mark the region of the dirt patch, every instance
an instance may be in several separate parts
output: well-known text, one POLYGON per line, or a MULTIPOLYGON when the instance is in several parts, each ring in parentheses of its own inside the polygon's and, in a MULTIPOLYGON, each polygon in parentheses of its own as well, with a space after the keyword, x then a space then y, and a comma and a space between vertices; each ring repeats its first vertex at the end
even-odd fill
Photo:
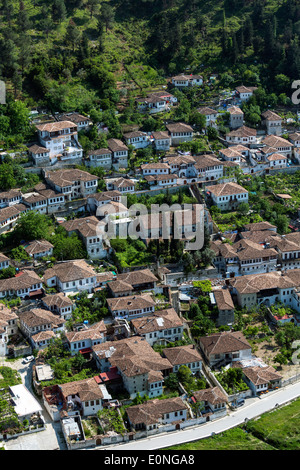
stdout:
MULTIPOLYGON (((279 350, 278 346, 273 338, 271 338, 271 342, 264 341, 264 342, 254 344, 257 348, 254 353, 254 355, 260 358, 267 364, 271 366, 279 366, 274 361, 274 357, 278 354, 279 350)), ((287 379, 297 374, 300 374, 300 364, 296 365, 292 363, 287 363, 289 364, 283 366, 277 370, 282 375, 283 379, 287 379)))

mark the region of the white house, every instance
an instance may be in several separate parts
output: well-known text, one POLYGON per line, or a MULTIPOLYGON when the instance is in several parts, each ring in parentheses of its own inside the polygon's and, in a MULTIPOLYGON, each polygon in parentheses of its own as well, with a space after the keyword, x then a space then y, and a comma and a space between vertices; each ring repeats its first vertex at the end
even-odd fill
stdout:
POLYGON ((35 125, 38 133, 38 138, 40 146, 49 151, 49 157, 59 157, 63 160, 72 159, 81 159, 83 155, 83 151, 78 139, 78 130, 77 125, 70 121, 60 121, 56 122, 35 125))
POLYGON ((155 150, 162 151, 167 151, 170 149, 171 143, 171 139, 168 133, 169 132, 160 131, 156 131, 152 133, 154 145, 155 150))
POLYGON ((171 137, 171 145, 174 146, 181 144, 179 143, 187 142, 191 141, 193 138, 193 129, 190 125, 183 123, 175 123, 171 124, 167 124, 166 126, 168 131, 171 137))
POLYGON ((279 115, 274 112, 270 110, 265 111, 267 112, 262 113, 262 125, 266 126, 267 134, 270 135, 275 135, 280 136, 282 132, 282 119, 279 115))
POLYGON ((168 342, 180 341, 183 336, 183 322, 173 308, 157 311, 156 311, 149 315, 140 318, 136 318, 131 320, 134 332, 138 335, 144 337, 148 343, 152 346, 156 343, 159 344, 165 344, 168 342))
POLYGON ((45 284, 49 287, 55 287, 62 292, 75 292, 86 291, 91 293, 96 286, 97 288, 97 274, 91 266, 85 260, 75 260, 73 261, 61 262, 46 270, 43 277, 45 284))
POLYGON ((211 198, 213 204, 220 208, 222 210, 232 210, 237 207, 240 203, 244 202, 248 203, 248 191, 244 188, 236 183, 231 182, 229 183, 219 184, 211 186, 206 186, 206 196, 211 198))
POLYGON ((85 162, 86 166, 91 167, 100 167, 104 169, 111 169, 112 165, 112 151, 107 148, 99 148, 101 149, 92 150, 87 152, 87 159, 85 162))
POLYGON ((144 148, 148 146, 150 143, 149 137, 147 133, 140 131, 132 131, 134 132, 129 132, 124 134, 123 136, 126 142, 126 145, 131 145, 136 149, 144 148))
POLYGON ((201 114, 205 116, 206 120, 206 125, 207 127, 212 126, 216 126, 216 123, 218 115, 218 111, 215 111, 215 110, 208 107, 202 107, 197 109, 197 111, 201 114))

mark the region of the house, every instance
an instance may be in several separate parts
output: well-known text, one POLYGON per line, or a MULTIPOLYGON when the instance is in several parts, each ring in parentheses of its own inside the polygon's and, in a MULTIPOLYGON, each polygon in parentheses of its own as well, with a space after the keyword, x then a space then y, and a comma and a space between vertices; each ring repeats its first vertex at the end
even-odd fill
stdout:
POLYGON ((132 131, 134 132, 125 133, 123 136, 125 140, 127 146, 131 145, 136 149, 144 148, 148 146, 150 143, 149 137, 147 133, 140 131, 132 131))
POLYGON ((23 204, 16 204, 11 206, 0 209, 0 234, 10 231, 15 225, 18 219, 21 215, 21 214, 25 213, 29 211, 29 208, 27 207, 23 204))
POLYGON ((270 155, 265 159, 269 162, 270 168, 270 169, 285 168, 287 167, 287 160, 288 160, 286 156, 282 154, 278 153, 274 153, 270 155))
POLYGON ((196 345, 190 345, 174 347, 170 347, 163 350, 163 356, 167 358, 173 367, 173 373, 177 373, 181 366, 187 366, 193 374, 199 374, 202 369, 202 358, 195 346, 196 345))
POLYGON ((249 359, 252 357, 251 346, 240 331, 224 331, 226 332, 217 333, 199 338, 199 345, 202 353, 210 367, 218 368, 222 365, 227 364, 231 364, 232 362, 244 359, 249 359))
POLYGON ((196 160, 193 156, 189 155, 177 155, 175 156, 167 156, 162 160, 167 163, 170 169, 170 173, 177 174, 179 178, 193 178, 197 177, 197 171, 195 167, 196 160))
POLYGON ((34 259, 37 259, 49 256, 52 256, 54 247, 51 243, 46 240, 34 240, 24 247, 28 255, 34 259))
POLYGON ((233 325, 234 321, 234 305, 229 289, 220 288, 222 289, 215 289, 212 293, 218 309, 218 315, 217 322, 218 326, 227 325, 233 325))
POLYGON ((127 296, 123 297, 112 298, 108 298, 107 301, 108 308, 113 317, 124 318, 129 319, 139 317, 151 313, 155 311, 155 302, 152 297, 148 292, 144 294, 127 296))
POLYGON ((229 124, 231 129, 236 129, 243 126, 244 122, 244 114, 240 107, 236 106, 232 106, 228 108, 229 115, 230 113, 229 124))
POLYGON ((275 149, 275 153, 276 152, 286 156, 288 158, 292 158, 293 152, 293 145, 287 140, 279 136, 275 135, 267 135, 262 141, 262 145, 275 149))
POLYGON ((11 336, 15 335, 18 331, 18 317, 16 313, 11 309, 7 307, 3 304, 0 304, 0 357, 6 356, 8 353, 8 347, 7 345, 9 341, 11 336))
POLYGON ((43 293, 43 289, 42 291, 43 284, 41 279, 34 271, 25 270, 21 271, 12 278, 0 280, 0 298, 11 297, 16 296, 26 300, 27 299, 39 296, 43 293))
POLYGON ((88 196, 87 201, 87 209, 91 212, 96 212, 98 207, 102 205, 110 203, 112 201, 116 202, 120 202, 121 200, 121 195, 120 191, 114 190, 116 191, 110 191, 98 192, 88 196))
POLYGON ((39 124, 36 125, 38 136, 39 145, 45 149, 49 150, 49 158, 58 157, 62 160, 74 159, 80 161, 83 155, 83 151, 78 139, 78 126, 72 122, 68 120, 66 121, 62 121, 39 124))
POLYGON ((241 85, 243 86, 240 86, 235 89, 236 95, 241 101, 246 101, 252 96, 257 87, 250 86, 252 87, 248 87, 241 85))
POLYGON ((244 188, 236 183, 231 182, 229 183, 218 184, 211 186, 206 186, 205 190, 206 192, 206 197, 211 199, 212 204, 216 205, 220 210, 233 210, 237 208, 240 203, 244 202, 248 203, 248 191, 244 188))
POLYGON ((50 158, 50 149, 41 146, 36 144, 34 144, 28 148, 28 152, 30 157, 31 157, 34 162, 36 166, 45 166, 49 165, 51 161, 50 158))
POLYGON ((2 253, 0 253, 0 270, 5 269, 7 269, 10 265, 10 260, 7 256, 2 253))
POLYGON ((118 191, 122 195, 125 193, 131 193, 135 191, 135 186, 136 186, 135 182, 128 178, 124 178, 123 177, 113 180, 108 183, 107 184, 107 189, 113 191, 118 191))
POLYGON ((171 143, 171 138, 168 133, 169 132, 161 131, 156 131, 152 133, 153 141, 155 150, 160 151, 167 151, 170 149, 171 143))
POLYGON ((65 335, 67 342, 69 348, 71 352, 71 355, 91 353, 94 346, 103 342, 106 340, 106 336, 107 330, 103 320, 102 321, 95 323, 90 326, 85 325, 78 331, 74 331, 66 332, 65 335))
POLYGON ((45 185, 41 183, 35 186, 34 190, 42 196, 47 202, 47 214, 51 214, 56 213, 64 209, 65 207, 65 203, 66 199, 64 195, 61 193, 52 189, 50 189, 45 185))
POLYGON ((233 275, 237 276, 251 274, 254 272, 258 273, 262 273, 274 271, 277 269, 278 255, 275 249, 270 247, 270 245, 262 244, 260 239, 251 240, 253 239, 244 238, 233 243, 224 243, 220 241, 215 241, 213 245, 217 260, 219 272, 224 274, 228 277, 233 275))
POLYGON ((223 177, 224 171, 224 165, 215 155, 211 154, 200 155, 194 156, 195 162, 194 166, 195 168, 197 177, 199 182, 215 181, 223 177))
POLYGON ((285 272, 275 271, 267 273, 246 275, 247 276, 240 276, 233 279, 229 279, 229 283, 232 289, 232 293, 236 295, 236 301, 239 306, 243 308, 251 308, 251 307, 263 304, 269 306, 277 303, 281 303, 296 309, 297 311, 299 308, 299 301, 293 295, 294 291, 300 287, 300 269, 290 269, 285 272))
POLYGON ((70 201, 77 198, 82 197, 86 197, 91 194, 95 193, 97 190, 99 177, 96 176, 84 171, 76 169, 61 169, 63 170, 49 171, 44 171, 44 176, 46 181, 55 192, 63 194, 65 196, 65 200, 70 201))
POLYGON ((168 107, 167 100, 161 97, 154 94, 150 94, 152 95, 149 95, 145 98, 139 98, 135 100, 137 107, 137 109, 141 112, 149 112, 149 114, 154 114, 165 111, 169 108, 168 107))
POLYGON ((23 201, 26 206, 31 210, 34 210, 42 214, 46 214, 47 212, 47 198, 43 195, 39 193, 35 192, 31 193, 28 193, 24 195, 23 196, 23 201))
POLYGON ((256 130, 243 125, 243 126, 233 130, 227 134, 226 135, 226 142, 229 144, 235 144, 233 145, 240 144, 247 146, 245 145, 255 144, 256 142, 257 131, 256 130))
POLYGON ((92 378, 82 380, 58 385, 61 392, 62 402, 62 409, 66 411, 70 417, 78 414, 85 416, 96 415, 98 411, 102 411, 104 396, 101 387, 106 386, 97 384, 96 380, 92 376, 92 378))
POLYGON ((300 268, 300 242, 299 231, 294 233, 290 233, 285 235, 281 235, 274 233, 266 239, 266 243, 271 247, 275 249, 278 253, 278 261, 282 270, 296 269, 300 268))
POLYGON ((75 260, 55 264, 52 268, 47 269, 44 273, 43 280, 48 287, 55 287, 62 292, 75 292, 86 291, 91 293, 96 286, 97 288, 97 274, 91 266, 85 260, 75 260))
POLYGON ((87 216, 89 217, 75 219, 64 222, 61 225, 68 233, 69 236, 75 233, 81 238, 83 242, 89 257, 92 259, 101 259, 107 257, 107 248, 104 243, 103 239, 103 235, 105 224, 94 216, 87 216))
POLYGON ((131 295, 134 291, 137 292, 148 290, 155 290, 158 279, 151 271, 150 269, 143 269, 141 270, 133 271, 125 273, 118 274, 113 282, 110 282, 108 286, 110 292, 113 297, 119 297, 125 295, 131 295))
POLYGON ((108 140, 107 145, 108 145, 108 149, 112 152, 112 165, 117 171, 121 168, 127 168, 128 164, 128 148, 121 140, 112 138, 108 140))
POLYGON ((171 144, 172 146, 176 146, 180 144, 180 143, 187 142, 191 141, 193 138, 193 129, 190 125, 183 123, 180 122, 178 123, 167 124, 166 127, 168 131, 171 138, 171 144))
POLYGON ((282 119, 279 115, 274 112, 270 110, 265 111, 267 112, 262 113, 262 125, 267 128, 266 129, 268 135, 275 135, 280 136, 282 133, 282 119))
POLYGON ((99 149, 91 150, 87 152, 87 158, 85 162, 86 166, 91 167, 99 167, 101 168, 110 170, 112 167, 112 156, 113 154, 111 150, 107 148, 101 148, 99 149))
POLYGON ((172 85, 177 88, 184 88, 195 85, 200 86, 203 84, 203 77, 200 75, 196 75, 190 74, 192 75, 179 74, 181 75, 174 76, 171 81, 172 85))
POLYGON ((188 418, 188 407, 179 396, 174 398, 169 398, 162 400, 156 399, 147 401, 143 404, 131 406, 126 409, 127 416, 131 427, 136 431, 144 430, 148 431, 159 428, 160 426, 170 424, 181 421, 186 421, 188 418))
POLYGON ((38 345, 42 348, 47 347, 52 339, 54 338, 56 333, 64 331, 64 326, 65 320, 57 315, 55 315, 48 310, 37 308, 30 310, 26 311, 19 314, 19 318, 20 330, 24 335, 31 343, 34 349, 38 345), (50 334, 40 335, 40 333, 44 333, 46 332, 50 332, 50 334))
POLYGON ((141 167, 142 173, 144 177, 150 175, 166 175, 170 173, 170 165, 167 163, 159 162, 155 162, 157 163, 150 163, 142 164, 141 167))
POLYGON ((42 303, 44 307, 48 309, 52 312, 57 314, 63 318, 63 319, 67 320, 71 318, 72 312, 75 306, 73 301, 63 293, 61 292, 56 294, 49 294, 42 298, 42 303))
POLYGON ((116 341, 109 341, 93 346, 93 356, 96 362, 97 367, 103 372, 109 371, 112 367, 116 367, 123 380, 123 385, 133 399, 139 392, 140 396, 148 395, 150 399, 163 394, 163 378, 172 371, 172 366, 168 360, 160 356, 148 343, 145 338, 137 336, 123 339, 116 341))
POLYGON ((51 330, 47 330, 45 331, 41 331, 32 335, 30 339, 31 344, 33 349, 35 349, 39 350, 48 347, 55 338, 55 333, 51 330))
POLYGON ((214 413, 212 414, 223 412, 227 412, 226 404, 227 402, 227 398, 221 390, 217 387, 211 387, 207 389, 200 390, 193 392, 193 398, 194 398, 193 402, 199 403, 202 414, 207 414, 214 413))
POLYGON ((69 121, 75 124, 77 127, 78 132, 82 131, 86 131, 90 129, 91 128, 93 124, 90 118, 75 112, 71 113, 67 113, 60 116, 58 118, 59 121, 69 121))
POLYGON ((242 153, 235 149, 236 146, 233 147, 229 147, 224 149, 220 149, 219 152, 219 154, 224 160, 234 162, 240 164, 244 161, 245 161, 245 157, 242 154, 242 153))
POLYGON ((178 184, 178 176, 175 174, 165 174, 167 175, 162 174, 159 174, 155 175, 149 175, 145 176, 145 180, 149 183, 150 187, 152 185, 164 187, 169 186, 173 186, 178 184))
POLYGON ((13 189, 12 189, 8 191, 0 192, 0 208, 8 207, 22 202, 22 195, 21 191, 13 189))
POLYGON ((139 318, 132 319, 131 322, 135 334, 144 337, 148 343, 152 346, 155 344, 165 344, 168 342, 180 341, 183 336, 183 322, 173 308, 157 311, 156 311, 149 315, 139 318))
POLYGON ((206 127, 212 126, 216 126, 217 122, 218 112, 211 108, 207 107, 201 107, 197 109, 198 113, 205 116, 206 120, 206 127))
POLYGON ((251 366, 242 368, 244 380, 249 387, 252 391, 254 396, 268 390, 272 390, 281 387, 282 381, 282 377, 272 366, 262 365, 258 365, 256 366, 251 366))

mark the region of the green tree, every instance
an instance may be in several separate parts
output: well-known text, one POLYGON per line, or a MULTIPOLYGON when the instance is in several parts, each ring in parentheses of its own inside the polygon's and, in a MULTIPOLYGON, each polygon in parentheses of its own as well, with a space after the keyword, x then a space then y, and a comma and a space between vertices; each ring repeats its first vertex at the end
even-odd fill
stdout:
POLYGON ((34 211, 29 211, 29 212, 21 214, 20 218, 17 221, 13 231, 13 238, 15 242, 19 242, 22 240, 31 241, 33 240, 48 239, 52 228, 53 230, 51 219, 47 216, 38 212, 34 211))

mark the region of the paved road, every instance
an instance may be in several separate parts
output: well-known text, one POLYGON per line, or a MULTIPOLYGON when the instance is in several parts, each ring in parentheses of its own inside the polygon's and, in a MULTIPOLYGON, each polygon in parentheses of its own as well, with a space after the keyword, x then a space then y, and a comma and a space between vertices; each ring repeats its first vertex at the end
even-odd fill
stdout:
POLYGON ((299 382, 263 396, 263 398, 258 398, 247 400, 245 405, 221 419, 191 428, 177 431, 173 433, 167 433, 145 439, 134 441, 124 444, 96 448, 93 450, 110 450, 114 451, 129 450, 150 450, 161 449, 167 447, 208 437, 213 433, 219 433, 241 424, 247 419, 252 419, 266 412, 276 408, 276 404, 282 405, 300 396, 300 382, 299 382))

